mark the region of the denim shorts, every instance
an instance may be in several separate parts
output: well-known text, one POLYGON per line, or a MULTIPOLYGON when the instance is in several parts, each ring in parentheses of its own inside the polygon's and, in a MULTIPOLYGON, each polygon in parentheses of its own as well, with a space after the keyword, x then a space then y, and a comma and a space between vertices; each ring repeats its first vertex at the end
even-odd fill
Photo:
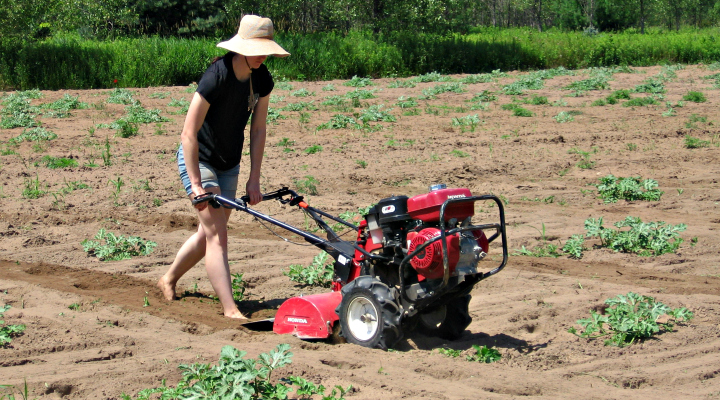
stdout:
MULTIPOLYGON (((221 171, 216 169, 206 162, 200 161, 199 166, 201 177, 201 183, 203 188, 218 187, 221 189, 221 196, 234 200, 236 195, 238 182, 239 168, 239 164, 229 170, 221 171)), ((187 194, 192 195, 190 178, 187 172, 182 146, 180 146, 177 152, 177 159, 179 174, 187 194)))

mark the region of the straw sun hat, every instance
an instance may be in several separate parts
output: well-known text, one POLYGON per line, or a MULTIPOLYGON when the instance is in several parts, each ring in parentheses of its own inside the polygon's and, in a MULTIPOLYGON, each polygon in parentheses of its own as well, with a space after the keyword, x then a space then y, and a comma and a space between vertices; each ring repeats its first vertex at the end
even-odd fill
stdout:
POLYGON ((245 15, 242 19, 238 30, 238 34, 229 40, 221 42, 217 46, 245 56, 271 56, 283 57, 291 55, 273 40, 274 30, 272 21, 268 18, 264 18, 254 15, 245 15))

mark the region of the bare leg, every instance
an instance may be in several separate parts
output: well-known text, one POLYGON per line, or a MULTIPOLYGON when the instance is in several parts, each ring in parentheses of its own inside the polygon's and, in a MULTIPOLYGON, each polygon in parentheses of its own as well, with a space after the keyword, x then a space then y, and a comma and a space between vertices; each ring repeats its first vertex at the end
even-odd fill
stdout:
POLYGON ((246 318, 239 310, 236 305, 232 293, 231 280, 227 255, 227 221, 229 214, 223 209, 216 209, 212 207, 208 207, 198 212, 201 224, 205 233, 206 242, 205 255, 205 262, 207 274, 215 292, 218 297, 223 308, 223 312, 226 317, 242 319, 246 318))
MULTIPOLYGON (((167 300, 174 300, 177 298, 176 291, 176 285, 180 278, 199 262, 205 256, 206 250, 206 236, 201 222, 198 227, 198 231, 186 240, 178 252, 175 259, 166 274, 158 281, 157 285, 167 300)), ((232 209, 222 209, 226 212, 225 220, 226 224, 231 213, 232 209)))
POLYGON ((204 257, 206 248, 206 239, 201 223, 197 232, 187 239, 178 252, 175 259, 169 269, 163 277, 161 277, 157 284, 158 288, 163 292, 164 297, 168 300, 174 300, 176 297, 176 284, 180 278, 204 257))

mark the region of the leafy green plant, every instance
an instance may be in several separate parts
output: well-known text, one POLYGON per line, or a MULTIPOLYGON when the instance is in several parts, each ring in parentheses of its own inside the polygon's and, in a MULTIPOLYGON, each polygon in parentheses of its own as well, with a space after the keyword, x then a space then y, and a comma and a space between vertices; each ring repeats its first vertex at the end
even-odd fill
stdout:
POLYGON ((86 103, 79 101, 79 96, 74 97, 68 94, 64 94, 62 98, 50 103, 48 103, 41 105, 42 108, 51 110, 51 116, 60 117, 65 117, 70 116, 69 111, 75 109, 85 109, 90 106, 86 103))
POLYGON ((563 252, 567 254, 572 258, 578 259, 582 258, 582 254, 585 249, 584 246, 584 239, 583 235, 577 234, 573 234, 566 242, 562 249, 563 252))
POLYGON ((373 122, 395 122, 396 118, 389 112, 393 109, 383 109, 383 105, 371 105, 367 110, 362 110, 359 116, 358 115, 358 120, 364 123, 373 122))
POLYGON ((175 107, 179 108, 175 111, 171 112, 173 114, 181 114, 179 115, 185 114, 189 111, 190 101, 187 100, 183 98, 172 98, 170 102, 168 104, 169 107, 175 107))
POLYGON ((293 354, 288 344, 280 344, 268 353, 261 353, 257 359, 245 358, 247 353, 230 346, 223 346, 217 365, 202 364, 198 363, 190 365, 182 364, 179 367, 182 377, 175 388, 164 386, 140 391, 135 398, 123 394, 123 400, 176 399, 223 399, 234 400, 287 399, 289 394, 293 392, 298 400, 308 400, 320 395, 325 400, 344 400, 344 395, 352 387, 344 388, 338 385, 326 395, 324 385, 317 385, 300 377, 291 376, 273 380, 274 371, 291 363, 293 354))
POLYGON ((323 147, 321 145, 317 144, 313 145, 312 145, 305 149, 304 152, 309 155, 318 153, 322 151, 323 149, 323 147))
POLYGON ((483 92, 477 94, 470 100, 472 101, 489 102, 496 101, 497 99, 497 95, 493 92, 487 90, 483 90, 483 92))
POLYGON ((684 240, 678 235, 688 227, 684 224, 672 225, 661 221, 645 223, 638 217, 627 216, 625 220, 619 221, 614 224, 617 229, 603 227, 603 217, 596 219, 591 217, 585 221, 586 237, 591 238, 600 238, 602 247, 607 247, 617 252, 619 251, 637 254, 641 256, 655 256, 675 252, 684 240), (623 231, 619 228, 629 228, 623 231))
POLYGON ((108 136, 106 138, 105 144, 101 155, 101 157, 105 166, 111 166, 112 164, 112 160, 111 147, 108 136))
POLYGON ((289 266, 287 271, 283 271, 283 274, 289 277, 291 281, 297 282, 305 285, 327 287, 331 286, 334 275, 333 259, 324 251, 322 251, 314 257, 310 265, 306 266, 295 264, 289 266))
POLYGON ((25 141, 33 141, 37 142, 46 141, 52 140, 57 138, 57 135, 53 132, 46 129, 42 127, 36 127, 29 129, 24 129, 22 133, 16 137, 12 139, 13 142, 18 143, 25 141))
POLYGON ((577 115, 581 115, 582 113, 581 111, 577 110, 571 110, 569 111, 562 111, 560 112, 555 116, 553 118, 556 122, 560 123, 564 123, 574 121, 574 116, 577 115))
POLYGON ((705 96, 702 92, 694 91, 690 91, 684 95, 683 96, 683 100, 686 101, 698 103, 702 103, 707 101, 706 97, 705 96))
POLYGON ((449 357, 457 358, 461 355, 462 351, 453 349, 445 348, 437 348, 438 353, 445 355, 449 357))
POLYGON ((336 89, 334 84, 330 83, 326 85, 321 89, 324 91, 335 91, 336 89))
POLYGON ((606 203, 614 203, 621 199, 629 201, 643 200, 646 201, 659 201, 664 192, 657 189, 659 183, 652 179, 648 179, 642 180, 640 176, 632 177, 616 177, 611 174, 604 177, 600 178, 600 183, 594 185, 598 188, 598 195, 606 203))
POLYGON ((346 93, 344 97, 348 99, 371 99, 376 97, 374 94, 374 90, 358 89, 354 90, 346 93))
POLYGON ((291 96, 298 97, 305 97, 314 96, 315 94, 315 92, 311 92, 305 88, 301 88, 291 93, 291 96))
POLYGON ((402 80, 396 79, 388 84, 387 88, 412 88, 416 87, 416 83, 411 80, 402 80))
POLYGON ((309 110, 313 111, 317 110, 317 106, 313 105, 313 101, 307 102, 299 101, 301 102, 293 103, 289 103, 284 106, 281 110, 284 111, 300 111, 309 110))
POLYGON ((709 141, 703 140, 700 139, 689 135, 685 135, 684 144, 684 146, 688 149, 695 149, 700 148, 709 147, 711 143, 709 141))
POLYGON ((279 82, 275 82, 275 84, 274 88, 280 90, 290 91, 293 90, 293 85, 286 81, 277 81, 279 82))
POLYGON ((456 82, 447 83, 439 84, 431 88, 425 89, 422 90, 422 93, 425 98, 433 98, 437 95, 450 92, 455 93, 462 93, 466 91, 465 87, 462 83, 456 82))
POLYGON ((583 91, 600 90, 604 90, 609 88, 608 79, 609 81, 609 75, 598 75, 590 78, 573 82, 565 87, 563 88, 568 90, 583 91))
POLYGON ((435 82, 443 82, 452 81, 452 77, 440 74, 439 72, 434 71, 425 74, 419 75, 410 79, 411 81, 420 83, 435 82))
POLYGON ((481 346, 474 344, 472 346, 475 352, 470 354, 466 356, 467 361, 479 362, 484 363, 492 363, 497 361, 501 359, 501 355, 498 350, 493 347, 481 346))
POLYGON ((576 154, 580 155, 581 159, 576 165, 578 167, 582 169, 591 169, 595 167, 595 162, 590 159, 591 155, 597 153, 597 149, 593 147, 591 150, 587 151, 582 150, 576 147, 574 147, 568 150, 568 154, 576 154))
POLYGON ((536 246, 532 248, 527 248, 523 245, 521 248, 514 251, 512 255, 517 255, 535 257, 548 257, 557 258, 562 255, 558 252, 558 245, 550 243, 545 244, 536 246))
POLYGON ((78 162, 74 159, 63 157, 55 157, 47 155, 42 157, 42 159, 38 162, 45 165, 45 167, 52 169, 56 169, 69 168, 78 166, 78 162))
POLYGON ((300 179, 295 181, 296 189, 297 187, 298 192, 310 195, 318 195, 317 185, 316 187, 317 181, 314 177, 310 175, 306 175, 304 179, 300 179))
POLYGON ((326 123, 317 126, 316 130, 329 129, 338 129, 351 128, 358 129, 362 126, 357 123, 355 119, 351 117, 341 114, 337 114, 331 118, 331 120, 326 123))
POLYGON ((243 273, 236 273, 231 275, 232 281, 231 279, 231 284, 233 297, 235 301, 241 301, 245 299, 245 294, 247 287, 247 282, 243 278, 243 273))
POLYGON ((37 199, 45 195, 47 193, 41 189, 41 184, 37 173, 35 179, 25 179, 24 184, 24 188, 22 192, 22 197, 29 199, 37 199))
POLYGON ((459 126, 464 133, 467 130, 474 132, 477 125, 481 123, 481 119, 479 118, 478 114, 471 114, 473 115, 468 115, 461 117, 453 117, 451 121, 452 126, 459 126))
POLYGON ((371 78, 361 78, 355 75, 350 80, 343 83, 344 86, 359 87, 363 87, 372 86, 372 82, 371 78))
POLYGON ((136 236, 131 236, 125 237, 121 235, 116 235, 101 228, 94 238, 94 240, 84 240, 81 244, 85 252, 89 255, 94 256, 103 261, 113 261, 129 259, 135 256, 144 256, 150 254, 157 245, 156 243, 136 236))
POLYGON ((583 338, 593 339, 603 337, 609 337, 605 341, 605 345, 612 345, 620 347, 632 344, 636 341, 651 337, 659 333, 671 331, 676 323, 687 323, 694 317, 693 313, 684 307, 673 309, 651 297, 630 292, 626 295, 619 295, 614 298, 607 299, 605 302, 608 306, 601 315, 594 310, 590 310, 590 318, 577 320, 583 331, 579 333, 575 327, 569 328, 569 332, 583 338), (667 322, 657 322, 663 314, 668 316, 667 322))
POLYGON ((11 306, 6 304, 0 308, 0 347, 4 347, 11 343, 13 337, 19 336, 26 328, 26 326, 22 324, 18 325, 6 325, 5 321, 3 320, 5 312, 9 310, 11 306))
POLYGON ((111 91, 109 96, 107 100, 108 103, 119 104, 123 104, 127 105, 136 103, 136 101, 133 97, 133 94, 129 90, 120 88, 116 88, 111 91))
POLYGON ((524 99, 523 102, 527 104, 536 105, 545 105, 549 103, 547 97, 543 96, 534 95, 529 98, 524 99))
POLYGON ((395 104, 399 107, 403 109, 417 107, 418 103, 415 98, 411 97, 400 96, 395 104))
POLYGON ((657 100, 656 100, 652 97, 638 97, 629 100, 623 103, 622 104, 623 107, 639 107, 651 105, 655 105, 659 104, 657 100))

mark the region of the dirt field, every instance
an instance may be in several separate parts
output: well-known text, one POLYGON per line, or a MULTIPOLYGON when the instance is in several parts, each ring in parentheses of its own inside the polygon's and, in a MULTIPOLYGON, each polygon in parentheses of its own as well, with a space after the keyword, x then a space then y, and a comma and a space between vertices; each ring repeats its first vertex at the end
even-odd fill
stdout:
MULTIPOLYGON (((0 393, 18 393, 26 379, 31 398, 114 399, 162 384, 175 385, 180 377, 179 364, 216 363, 222 346, 230 344, 254 357, 282 343, 290 343, 294 361, 280 373, 298 375, 327 387, 353 385, 347 399, 502 399, 526 396, 553 399, 697 399, 720 398, 720 212, 719 89, 703 77, 716 73, 701 65, 681 68, 665 84, 665 100, 650 106, 590 105, 619 89, 631 89, 664 71, 661 66, 614 73, 609 89, 588 91, 576 97, 565 86, 591 76, 589 71, 546 79, 543 88, 520 96, 505 95, 501 89, 527 73, 511 73, 492 82, 468 84, 464 93, 443 93, 425 101, 418 98, 439 82, 418 83, 415 88, 390 88, 393 79, 372 80, 375 98, 363 100, 345 116, 381 104, 398 120, 370 123, 375 129, 314 129, 339 112, 321 104, 326 97, 354 91, 343 82, 291 82, 292 88, 276 88, 271 106, 278 110, 292 103, 312 101, 318 111, 279 111, 284 118, 269 126, 262 182, 266 191, 315 180, 318 194, 306 196, 309 204, 334 214, 365 207, 393 194, 418 195, 435 183, 468 188, 475 194, 492 193, 505 197, 510 251, 552 243, 562 246, 571 235, 584 233, 584 220, 603 216, 608 226, 629 216, 687 226, 678 252, 649 258, 595 247, 600 241, 589 240, 582 260, 512 255, 505 270, 474 287, 470 309, 473 321, 461 339, 454 342, 414 335, 406 336, 391 353, 353 345, 303 341, 293 337, 248 330, 221 316, 202 264, 193 268, 180 283, 181 301, 165 302, 154 285, 198 222, 178 180, 174 154, 184 118, 169 101, 193 96, 185 87, 129 89, 146 109, 159 109, 171 122, 141 125, 139 136, 120 138, 113 129, 93 127, 115 121, 125 114, 125 105, 107 103, 111 90, 45 92, 32 105, 53 102, 67 93, 90 105, 66 118, 38 117, 44 127, 58 135, 51 142, 10 144, 24 129, 0 129, 0 198, 0 305, 9 304, 4 324, 26 324, 25 332, 0 351, 0 384, 16 386, 0 393), (566 331, 593 309, 602 309, 604 300, 631 291, 651 296, 671 307, 688 307, 696 318, 650 340, 620 348, 574 336, 566 331), (123 236, 133 235, 158 243, 152 255, 104 263, 84 252, 81 241, 93 238, 101 228, 123 236), (593 185, 608 174, 656 179, 663 194, 661 201, 602 203, 593 185), (437 347, 471 351, 473 344, 497 347, 503 359, 489 365, 441 355, 437 347), (536 96, 547 96, 548 104, 520 104, 535 115, 523 118, 500 106, 536 96), (42 158, 48 156, 76 159, 78 167, 50 169, 42 158), (474 96, 487 90, 498 96, 485 110, 472 110, 474 96), (678 103, 689 90, 703 92, 708 101, 678 103), (708 147, 687 149, 685 135, 711 142, 708 147), (453 126, 453 119, 478 114, 475 126, 453 126), (400 96, 417 98, 416 111, 396 105, 400 96), (36 199, 23 198, 23 191, 36 185, 45 194, 36 199), (555 117, 562 111, 576 111, 572 121, 561 123, 555 117), (112 166, 103 165, 107 137, 112 166), (308 147, 321 145, 323 150, 309 155, 308 147), (669 102, 675 115, 664 116, 669 102)), ((270 316, 284 299, 327 289, 298 286, 282 273, 292 264, 309 264, 318 249, 283 241, 247 215, 231 216, 229 255, 231 272, 242 272, 250 288, 241 310, 255 317, 270 316)), ((306 226, 302 213, 269 201, 255 208, 299 227, 306 226)), ((241 189, 250 163, 246 156, 241 166, 241 189)), ((274 228, 295 243, 303 241, 274 228)))

